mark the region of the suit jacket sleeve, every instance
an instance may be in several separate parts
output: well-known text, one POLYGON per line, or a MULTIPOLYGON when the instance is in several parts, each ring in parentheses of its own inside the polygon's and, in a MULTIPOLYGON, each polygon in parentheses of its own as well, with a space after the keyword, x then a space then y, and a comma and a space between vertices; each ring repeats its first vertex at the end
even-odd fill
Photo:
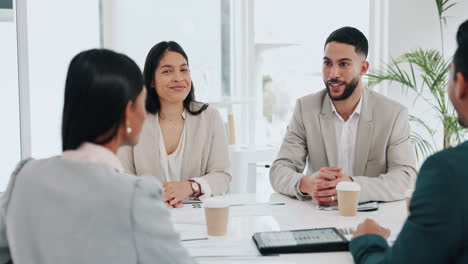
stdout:
POLYGON ((231 181, 230 163, 228 149, 228 142, 225 129, 219 113, 217 111, 213 111, 212 121, 213 127, 213 132, 206 170, 206 174, 201 176, 201 177, 207 181, 210 187, 212 195, 219 195, 224 194, 227 190, 231 181))
POLYGON ((302 177, 306 162, 306 158, 308 153, 305 127, 302 120, 302 116, 300 100, 298 100, 295 107, 294 113, 287 130, 286 134, 279 151, 277 158, 272 165, 270 172, 270 181, 273 188, 276 191, 283 194, 303 200, 310 197, 308 195, 304 195, 299 192, 297 187, 302 177))
POLYGON ((122 146, 124 147, 120 147, 117 153, 117 155, 120 160, 125 171, 126 172, 130 174, 136 175, 136 171, 134 161, 133 147, 131 146, 122 146))
MULTIPOLYGON (((402 108, 396 117, 390 137, 387 145, 386 154, 386 160, 387 172, 376 177, 358 176, 352 177, 354 181, 360 184, 362 188, 360 199, 362 201, 374 200, 379 201, 390 201, 404 199, 404 192, 409 189, 416 176, 414 148, 410 141, 410 129, 407 108, 402 108)), ((369 161, 366 166, 369 167, 369 161)))
POLYGON ((355 238, 350 244, 350 250, 356 263, 449 263, 454 262, 451 258, 458 255, 461 247, 464 243, 463 230, 462 204, 458 198, 464 196, 459 178, 447 178, 448 175, 455 175, 453 170, 441 154, 437 154, 427 160, 421 169, 410 206, 410 215, 392 248, 390 248, 382 237, 375 235, 366 235, 355 238))
POLYGON ((138 263, 195 263, 187 251, 182 245, 179 236, 175 231, 171 221, 170 214, 167 207, 162 201, 162 189, 155 178, 150 176, 143 176, 136 179, 133 201, 132 217, 134 238, 138 259, 138 263))

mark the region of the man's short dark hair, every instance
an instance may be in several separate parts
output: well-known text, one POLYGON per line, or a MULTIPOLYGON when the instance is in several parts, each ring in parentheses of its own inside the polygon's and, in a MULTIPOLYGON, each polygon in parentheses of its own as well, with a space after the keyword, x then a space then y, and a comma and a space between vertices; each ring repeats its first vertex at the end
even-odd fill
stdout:
POLYGON ((454 77, 455 81, 457 79, 456 77, 457 73, 461 73, 466 77, 464 78, 468 78, 468 42, 463 42, 457 49, 455 53, 453 58, 454 70, 454 77))
POLYGON ((459 27, 457 34, 457 43, 458 45, 462 45, 463 43, 467 43, 468 41, 468 20, 464 21, 459 27))
POLYGON ((364 54, 367 59, 368 51, 368 41, 364 34, 356 28, 352 27, 343 27, 336 30, 331 33, 328 37, 325 43, 325 47, 329 43, 334 41, 336 42, 348 44, 354 46, 356 53, 364 54))

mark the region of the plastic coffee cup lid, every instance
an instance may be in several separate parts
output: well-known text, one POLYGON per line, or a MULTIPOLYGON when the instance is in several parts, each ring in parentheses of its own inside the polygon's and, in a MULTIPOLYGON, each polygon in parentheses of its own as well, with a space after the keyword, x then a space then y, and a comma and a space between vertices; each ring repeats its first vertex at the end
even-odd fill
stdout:
POLYGON ((358 183, 354 182, 349 182, 341 181, 343 182, 339 182, 336 187, 336 190, 343 191, 360 191, 361 189, 360 185, 358 183))
POLYGON ((229 207, 229 203, 227 201, 215 199, 207 199, 203 201, 203 207, 208 208, 222 208, 229 207))

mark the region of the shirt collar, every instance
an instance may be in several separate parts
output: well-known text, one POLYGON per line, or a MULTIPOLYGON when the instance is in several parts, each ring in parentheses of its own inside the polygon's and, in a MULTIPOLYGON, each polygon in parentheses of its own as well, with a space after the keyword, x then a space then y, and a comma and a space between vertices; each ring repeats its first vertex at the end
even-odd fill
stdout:
MULTIPOLYGON (((361 96, 359 100, 358 104, 353 112, 350 116, 350 118, 354 116, 355 114, 360 115, 362 108, 362 99, 363 97, 361 93, 361 96)), ((342 119, 342 118, 336 110, 335 106, 334 105, 332 100, 330 98, 331 109, 332 107, 332 112, 335 113, 338 117, 342 119)))
POLYGON ((86 162, 102 164, 106 165, 118 172, 124 172, 123 166, 117 156, 113 152, 106 148, 102 146, 89 142, 85 142, 77 149, 64 151, 61 157, 66 160, 82 162, 86 162))

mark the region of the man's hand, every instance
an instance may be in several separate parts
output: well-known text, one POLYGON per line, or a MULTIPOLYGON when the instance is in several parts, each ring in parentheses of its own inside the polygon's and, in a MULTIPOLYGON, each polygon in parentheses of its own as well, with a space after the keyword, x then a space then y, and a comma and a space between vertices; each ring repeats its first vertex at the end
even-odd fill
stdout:
POLYGON ((179 202, 175 204, 171 205, 170 202, 171 201, 167 201, 166 203, 165 201, 166 206, 168 206, 170 208, 182 208, 184 206, 182 202, 179 202))
POLYGON ((171 207, 181 207, 183 206, 181 202, 188 197, 193 194, 193 190, 189 181, 184 181, 180 182, 171 182, 163 183, 164 193, 164 202, 165 202, 171 207))
POLYGON ((381 227, 378 223, 371 219, 366 219, 364 222, 359 225, 358 225, 357 229, 352 238, 353 239, 362 235, 369 234, 374 234, 379 235, 386 239, 388 238, 390 234, 390 230, 386 228, 381 227))
POLYGON ((353 181, 348 177, 341 173, 342 168, 334 167, 323 167, 318 171, 311 175, 304 176, 301 180, 299 187, 300 191, 308 194, 321 205, 333 205, 337 204, 336 187, 337 184, 342 181, 353 181))

